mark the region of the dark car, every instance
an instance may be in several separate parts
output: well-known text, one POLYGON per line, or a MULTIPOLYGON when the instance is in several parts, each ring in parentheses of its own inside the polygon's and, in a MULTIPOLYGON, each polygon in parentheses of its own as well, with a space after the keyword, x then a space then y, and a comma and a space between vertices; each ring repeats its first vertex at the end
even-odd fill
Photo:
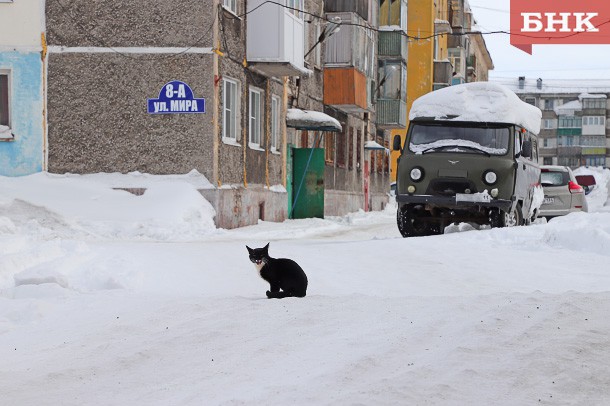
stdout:
POLYGON ((592 175, 576 175, 575 177, 579 185, 582 186, 585 191, 586 196, 587 195, 594 189, 596 185, 596 181, 594 176, 592 175))

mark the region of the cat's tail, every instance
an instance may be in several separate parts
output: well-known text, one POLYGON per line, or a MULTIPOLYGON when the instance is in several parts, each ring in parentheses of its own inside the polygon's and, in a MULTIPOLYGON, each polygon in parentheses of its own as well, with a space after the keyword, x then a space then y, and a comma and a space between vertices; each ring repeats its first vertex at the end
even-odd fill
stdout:
POLYGON ((299 292, 283 291, 275 292, 267 291, 266 294, 269 299, 274 298, 279 299, 287 297, 299 297, 301 298, 306 296, 306 292, 299 292))

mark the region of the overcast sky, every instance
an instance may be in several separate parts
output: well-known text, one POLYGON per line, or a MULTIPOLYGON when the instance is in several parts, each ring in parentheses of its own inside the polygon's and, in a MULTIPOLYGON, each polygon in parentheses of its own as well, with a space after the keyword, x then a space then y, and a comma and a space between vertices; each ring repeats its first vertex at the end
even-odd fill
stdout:
MULTIPOLYGON (((510 36, 505 34, 485 35, 485 40, 495 65, 494 71, 490 72, 490 78, 500 78, 524 76, 531 78, 556 79, 610 79, 610 45, 533 45, 533 56, 528 54, 510 45, 510 36)), ((469 0, 476 21, 481 32, 497 31, 502 30, 510 32, 510 0, 469 0)))

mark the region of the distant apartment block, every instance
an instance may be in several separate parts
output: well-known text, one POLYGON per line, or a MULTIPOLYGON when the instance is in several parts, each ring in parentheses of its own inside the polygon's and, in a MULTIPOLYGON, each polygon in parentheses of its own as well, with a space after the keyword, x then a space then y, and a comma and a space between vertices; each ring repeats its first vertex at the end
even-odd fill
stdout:
POLYGON ((512 89, 523 100, 542 109, 542 118, 540 139, 540 164, 565 165, 573 168, 581 166, 599 166, 606 167, 610 161, 610 140, 608 118, 610 106, 608 102, 610 94, 610 80, 548 80, 520 77, 513 79, 497 80, 512 89))

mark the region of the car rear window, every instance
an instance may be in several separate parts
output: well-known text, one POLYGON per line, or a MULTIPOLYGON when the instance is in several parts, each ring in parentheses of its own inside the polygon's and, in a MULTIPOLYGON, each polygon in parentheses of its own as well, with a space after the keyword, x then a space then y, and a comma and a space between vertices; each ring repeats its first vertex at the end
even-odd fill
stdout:
POLYGON ((567 172, 563 172, 543 171, 541 174, 541 180, 542 186, 564 186, 568 184, 569 180, 569 175, 567 172))

